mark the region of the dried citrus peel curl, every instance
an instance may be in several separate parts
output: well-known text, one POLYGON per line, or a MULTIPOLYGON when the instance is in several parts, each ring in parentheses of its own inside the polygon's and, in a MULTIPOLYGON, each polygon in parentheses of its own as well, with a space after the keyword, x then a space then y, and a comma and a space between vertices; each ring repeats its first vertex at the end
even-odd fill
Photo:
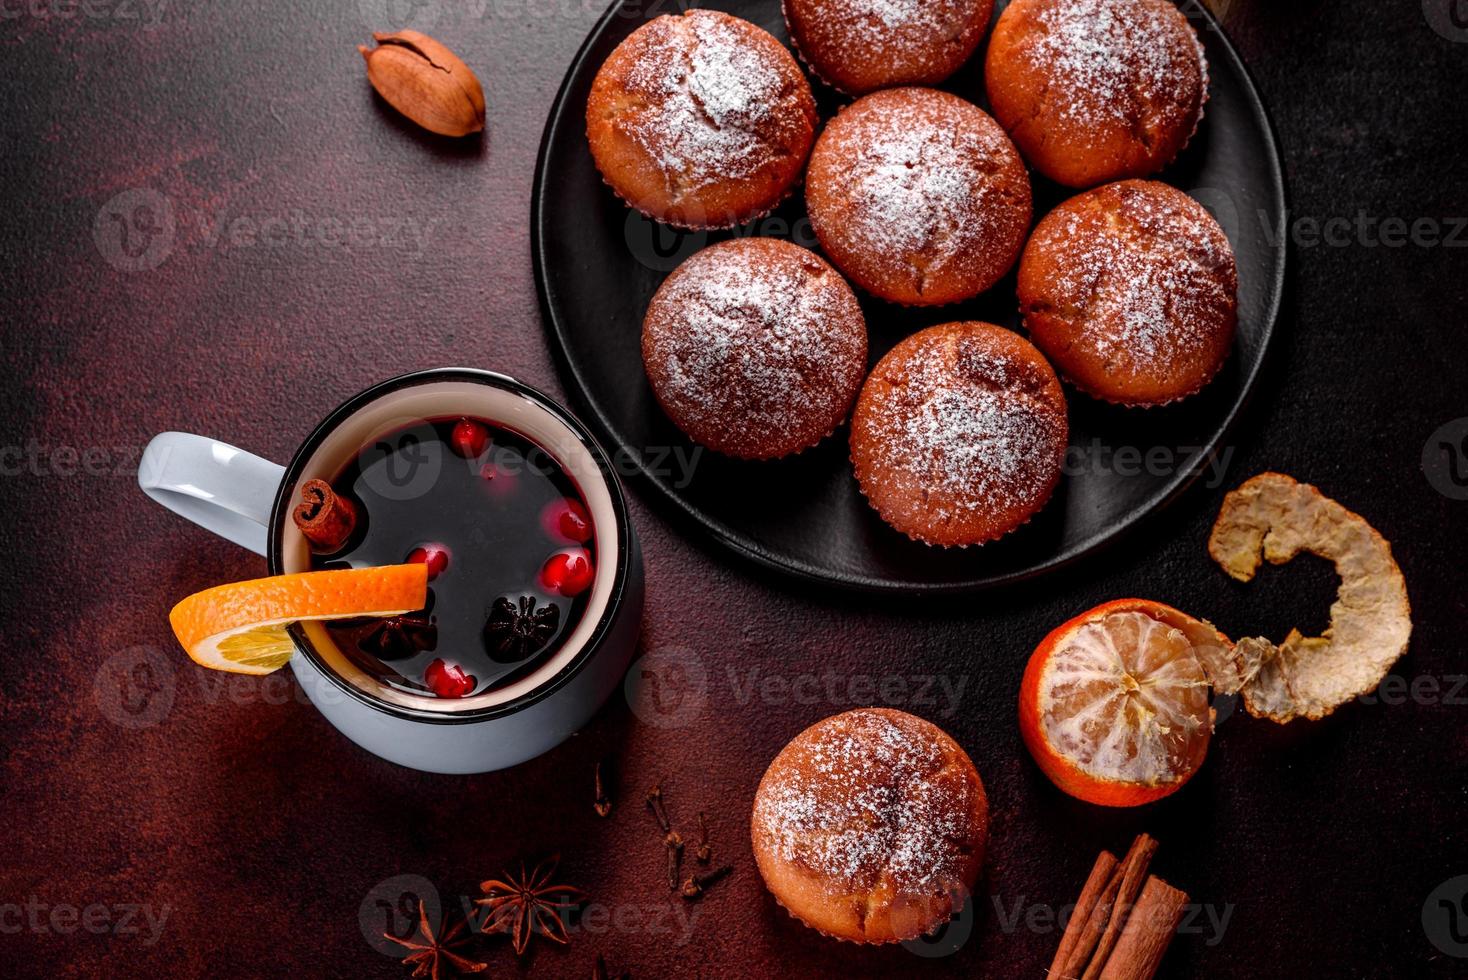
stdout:
POLYGON ((1279 473, 1263 473, 1228 494, 1210 537, 1209 554, 1230 576, 1240 581, 1251 581, 1263 559, 1282 565, 1304 550, 1332 561, 1342 582, 1337 600, 1331 607, 1330 625, 1321 637, 1306 637, 1294 629, 1278 646, 1265 638, 1243 638, 1227 653, 1203 664, 1220 693, 1241 691, 1248 713, 1283 723, 1299 718, 1320 719, 1350 700, 1373 691, 1407 647, 1411 631, 1410 608, 1404 579, 1386 540, 1361 517, 1320 493, 1315 487, 1279 473))

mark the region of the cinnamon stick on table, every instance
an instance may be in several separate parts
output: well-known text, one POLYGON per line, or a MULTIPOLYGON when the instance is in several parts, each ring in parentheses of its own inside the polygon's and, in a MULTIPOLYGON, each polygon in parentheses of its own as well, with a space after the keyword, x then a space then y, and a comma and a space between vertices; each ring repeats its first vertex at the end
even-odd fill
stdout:
POLYGON ((1138 835, 1122 862, 1104 850, 1098 857, 1070 919, 1048 973, 1050 980, 1149 980, 1155 974, 1187 903, 1187 895, 1146 872, 1158 845, 1149 835, 1138 835))
POLYGON ((1123 928, 1129 920, 1132 909, 1148 877, 1147 869, 1158 845, 1156 840, 1145 834, 1141 834, 1135 840, 1119 872, 1120 885, 1111 916, 1090 963, 1081 976, 1082 980, 1098 980, 1123 928))
POLYGON ((1150 980, 1156 973, 1185 910, 1188 900, 1187 894, 1170 886, 1154 876, 1150 876, 1099 976, 1101 980, 1150 980))
MULTIPOLYGON (((1111 900, 1105 895, 1113 881, 1118 862, 1113 854, 1103 850, 1098 856, 1064 931, 1060 946, 1047 972, 1053 978, 1067 978, 1077 976, 1080 969, 1072 966, 1073 962, 1086 963, 1099 938, 1102 929, 1092 929, 1092 920, 1100 905, 1111 900)), ((1105 917, 1101 917, 1101 926, 1105 924, 1105 917)))

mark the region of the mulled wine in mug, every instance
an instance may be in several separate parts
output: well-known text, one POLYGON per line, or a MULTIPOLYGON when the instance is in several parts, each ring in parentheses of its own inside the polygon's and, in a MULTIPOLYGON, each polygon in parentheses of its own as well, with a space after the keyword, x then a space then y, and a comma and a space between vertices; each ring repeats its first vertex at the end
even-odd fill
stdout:
POLYGON ((271 574, 424 562, 429 578, 426 608, 400 616, 298 623, 290 627, 296 650, 289 663, 307 695, 332 724, 354 741, 383 758, 427 772, 472 773, 508 767, 547 751, 584 724, 619 684, 637 643, 643 596, 642 560, 622 491, 606 454, 581 424, 542 393, 503 375, 469 369, 437 369, 388 380, 348 400, 315 429, 285 468, 213 439, 177 432, 162 433, 149 444, 138 473, 143 491, 175 512, 266 557, 271 574))

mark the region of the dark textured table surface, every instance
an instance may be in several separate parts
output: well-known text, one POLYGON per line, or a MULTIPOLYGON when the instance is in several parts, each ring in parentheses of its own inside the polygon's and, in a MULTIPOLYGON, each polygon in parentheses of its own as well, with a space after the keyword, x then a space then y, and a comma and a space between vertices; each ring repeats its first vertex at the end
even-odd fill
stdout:
POLYGON ((592 902, 565 949, 542 945, 518 962, 504 941, 486 948, 493 975, 588 976, 597 953, 636 976, 1040 976, 1059 938, 1052 914, 1074 898, 1095 854, 1147 829, 1163 841, 1157 871, 1192 894, 1201 910, 1166 962, 1168 976, 1462 977, 1468 917, 1437 904, 1463 898, 1468 867, 1468 688, 1463 685, 1468 488, 1464 389, 1468 160, 1468 5, 1450 0, 1216 0, 1278 123, 1296 219, 1289 295, 1266 379, 1228 450, 1223 478, 1206 478, 1119 547, 1027 588, 957 602, 879 601, 813 593, 742 565, 674 524, 631 487, 649 573, 644 646, 658 663, 680 650, 703 670, 674 715, 642 718, 619 698, 561 748, 514 770, 465 779, 418 774, 372 758, 332 730, 284 677, 239 681, 195 669, 171 640, 165 613, 188 592, 263 572, 263 562, 161 510, 135 489, 139 447, 161 429, 198 430, 283 462, 317 419, 347 395, 396 372, 451 363, 496 368, 560 393, 540 323, 526 237, 532 170, 544 115, 569 60, 598 13, 596 0, 432 2, 432 30, 480 73, 490 100, 487 139, 468 146, 422 138, 371 97, 355 45, 400 22, 388 3, 8 0, 1 4, 0 271, 5 383, 0 389, 4 569, 0 574, 0 960, 10 976, 406 976, 363 937, 386 923, 403 874, 429 882, 447 907, 519 857, 554 851, 592 902), (1231 634, 1323 629, 1335 579, 1323 561, 1302 559, 1238 587, 1206 559, 1205 536, 1226 488, 1265 468, 1307 479, 1368 517, 1393 543, 1410 588, 1417 630, 1392 688, 1321 723, 1283 727, 1236 715, 1222 724, 1205 767, 1181 794, 1148 808, 1112 813, 1069 801, 1036 772, 1015 731, 1015 694, 1026 655, 1050 626, 1107 597, 1149 595, 1211 618, 1231 634), (817 718, 883 696, 946 727, 974 756, 992 799, 992 847, 981 892, 948 957, 834 944, 792 922, 768 897, 751 862, 747 815, 759 774, 787 739, 817 718), (687 837, 698 809, 734 875, 693 906, 667 896, 658 837, 640 797, 658 779, 687 837), (613 758, 616 810, 603 821, 590 808, 592 766, 613 758))

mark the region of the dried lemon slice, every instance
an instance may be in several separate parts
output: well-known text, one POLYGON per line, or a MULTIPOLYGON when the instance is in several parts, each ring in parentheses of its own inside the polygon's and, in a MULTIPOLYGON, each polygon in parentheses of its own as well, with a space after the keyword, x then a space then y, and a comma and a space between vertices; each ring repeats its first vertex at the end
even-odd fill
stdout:
POLYGON ((1332 561, 1342 581, 1337 601, 1331 605, 1330 626, 1321 637, 1306 637, 1294 629, 1278 646, 1264 638, 1240 639, 1225 663, 1205 664, 1219 691, 1241 690, 1248 713, 1283 723, 1299 718, 1321 719, 1346 702, 1375 689, 1395 661, 1406 651, 1411 633, 1410 608, 1404 579, 1386 540, 1361 517, 1320 493, 1315 487, 1279 473, 1263 473, 1228 494, 1209 539, 1209 554, 1232 578, 1251 581, 1262 559, 1282 565, 1304 550, 1332 561))

